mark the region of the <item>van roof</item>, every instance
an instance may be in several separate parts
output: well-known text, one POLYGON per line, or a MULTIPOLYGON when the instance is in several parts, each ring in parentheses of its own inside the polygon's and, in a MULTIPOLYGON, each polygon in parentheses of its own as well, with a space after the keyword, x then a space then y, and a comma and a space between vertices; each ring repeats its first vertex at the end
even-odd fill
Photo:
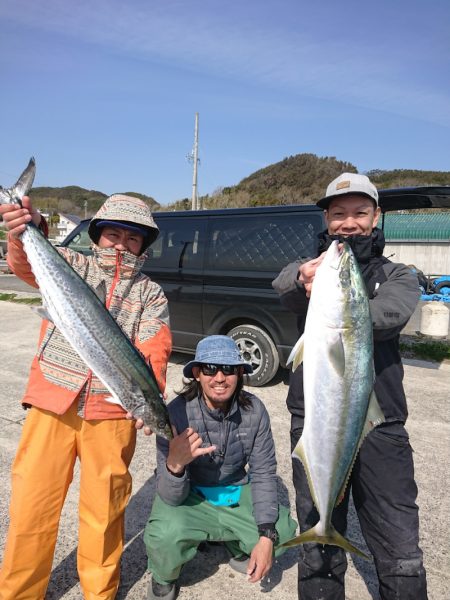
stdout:
POLYGON ((411 209, 444 208, 450 208, 450 186, 418 186, 414 187, 389 189, 379 190, 379 204, 383 212, 411 209))

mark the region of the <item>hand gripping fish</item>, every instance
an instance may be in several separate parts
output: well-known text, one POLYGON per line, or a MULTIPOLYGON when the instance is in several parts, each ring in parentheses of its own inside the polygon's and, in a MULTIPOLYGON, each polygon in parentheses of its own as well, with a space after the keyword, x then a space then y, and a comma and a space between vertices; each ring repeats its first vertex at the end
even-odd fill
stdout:
POLYGON ((332 510, 342 500, 357 453, 366 435, 385 419, 373 390, 374 379, 372 323, 366 289, 357 262, 349 245, 344 242, 342 251, 334 240, 316 271, 303 335, 292 350, 288 363, 293 361, 293 371, 303 360, 305 411, 305 421, 302 435, 292 455, 301 460, 307 475, 310 491, 320 517, 317 525, 282 545, 291 546, 307 542, 336 545, 366 558, 368 557, 340 534, 331 523, 332 510))
MULTIPOLYGON (((95 293, 48 241, 31 221, 21 236, 21 240, 32 270, 42 295, 44 305, 50 318, 95 375, 101 380, 112 396, 109 400, 121 405, 136 418, 140 418, 156 433, 168 439, 173 438, 167 409, 157 383, 151 366, 147 364, 95 293)), ((33 184, 36 169, 33 157, 15 185, 9 189, 0 188, 0 204, 21 204, 22 196, 27 195, 33 184)))

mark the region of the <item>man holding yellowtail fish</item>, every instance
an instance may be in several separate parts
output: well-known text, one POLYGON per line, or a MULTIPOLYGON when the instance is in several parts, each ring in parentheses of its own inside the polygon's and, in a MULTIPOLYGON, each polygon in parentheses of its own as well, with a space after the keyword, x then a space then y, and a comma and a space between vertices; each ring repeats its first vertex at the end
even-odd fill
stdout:
POLYGON ((7 261, 15 274, 31 285, 40 289, 46 312, 23 403, 28 411, 13 468, 10 524, 0 574, 0 600, 44 599, 50 574, 60 515, 77 457, 80 463, 79 536, 77 564, 83 596, 88 600, 113 600, 117 593, 124 532, 124 511, 131 493, 131 477, 128 470, 136 444, 135 422, 125 417, 136 417, 137 423, 169 439, 173 436, 167 410, 162 397, 171 345, 167 300, 159 285, 140 273, 146 250, 159 234, 149 208, 141 199, 122 194, 110 195, 91 222, 88 230, 93 243, 93 256, 85 256, 65 248, 57 250, 45 239, 46 224, 27 196, 34 180, 35 164, 33 158, 14 186, 5 190, 0 188, 0 212, 9 231, 7 261))
POLYGON ((298 315, 299 332, 303 334, 293 353, 294 367, 304 362, 292 373, 287 403, 291 416, 291 436, 297 512, 302 534, 292 544, 300 543, 298 591, 302 600, 345 600, 344 578, 347 565, 345 550, 361 553, 345 536, 349 495, 351 491, 363 534, 375 562, 381 600, 423 600, 427 598, 425 571, 418 542, 418 511, 412 452, 404 425, 407 417, 407 405, 402 383, 403 371, 399 350, 399 334, 413 312, 419 298, 418 281, 406 266, 392 263, 382 256, 384 236, 376 227, 380 213, 377 190, 366 176, 345 172, 329 184, 325 197, 317 203, 324 210, 328 230, 319 235, 319 258, 289 264, 273 283, 284 305, 298 315))

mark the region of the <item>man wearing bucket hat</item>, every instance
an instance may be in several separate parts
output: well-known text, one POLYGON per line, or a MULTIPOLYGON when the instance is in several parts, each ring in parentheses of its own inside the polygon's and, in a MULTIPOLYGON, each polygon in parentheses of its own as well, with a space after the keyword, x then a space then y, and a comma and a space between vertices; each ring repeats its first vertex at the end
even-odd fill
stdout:
POLYGON ((251 582, 259 581, 271 569, 273 553, 277 557, 282 551, 273 548, 294 536, 296 525, 286 508, 278 505, 275 450, 268 414, 262 402, 255 396, 243 390, 243 375, 252 371, 251 366, 243 361, 235 342, 227 336, 213 335, 198 342, 195 358, 184 367, 183 374, 189 381, 178 396, 168 406, 171 421, 177 434, 169 443, 157 436, 157 492, 144 536, 152 578, 147 598, 173 600, 178 592, 177 582, 182 566, 195 556, 199 544, 205 541, 223 541, 232 555, 230 564, 234 569, 247 574, 251 582))
MULTIPOLYGON (((323 258, 323 254, 334 239, 349 243, 357 259, 367 288, 373 325, 375 380, 374 388, 386 421, 365 438, 352 471, 344 499, 334 510, 332 520, 337 530, 345 534, 350 489, 364 537, 373 556, 378 576, 381 600, 427 600, 426 578, 418 536, 419 523, 412 451, 404 425, 408 414, 403 384, 403 371, 399 348, 399 334, 414 311, 420 295, 417 279, 406 265, 392 263, 382 256, 384 245, 383 232, 376 227, 380 214, 377 189, 366 175, 345 172, 330 183, 323 198, 317 203, 325 212, 327 230, 319 234, 319 257, 312 260, 300 261, 286 266, 272 285, 279 294, 282 304, 298 315, 299 334, 303 333, 308 302, 316 271, 323 258)), ((312 544, 299 546, 300 556, 298 582, 299 597, 303 600, 345 600, 344 580, 347 564, 345 552, 336 546, 312 544)), ((299 461, 293 460, 293 477, 300 530, 305 531, 317 523, 318 515, 311 497, 305 473, 299 461)), ((302 433, 304 420, 303 371, 301 365, 291 376, 287 402, 291 417, 291 443, 293 449, 302 433)))
MULTIPOLYGON (((0 600, 22 600, 32 598, 44 598, 50 574, 60 515, 71 480, 76 459, 80 461, 79 536, 77 566, 84 598, 113 600, 117 593, 124 532, 124 512, 131 493, 131 478, 128 468, 134 452, 136 440, 135 425, 120 406, 107 401, 110 394, 51 322, 44 321, 26 392, 22 404, 29 409, 13 468, 12 493, 10 511, 11 519, 0 575, 0 600)), ((145 251, 159 233, 147 204, 141 199, 117 193, 107 199, 90 223, 89 234, 93 242, 93 256, 85 256, 66 248, 59 248, 60 252, 76 271, 92 288, 104 290, 106 306, 136 347, 150 363, 161 390, 165 387, 166 369, 171 347, 167 299, 159 285, 140 272, 146 256, 145 251)), ((1 205, 0 211, 9 230, 8 259, 13 272, 35 288, 36 284, 19 237, 30 220, 46 232, 46 223, 32 207, 29 197, 23 197, 23 209, 13 205, 1 205)))

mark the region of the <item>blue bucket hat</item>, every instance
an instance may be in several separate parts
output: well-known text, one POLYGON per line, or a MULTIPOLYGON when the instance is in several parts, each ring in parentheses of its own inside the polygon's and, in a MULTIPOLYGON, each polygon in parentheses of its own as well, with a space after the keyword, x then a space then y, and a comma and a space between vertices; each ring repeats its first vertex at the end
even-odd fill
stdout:
POLYGON ((205 338, 198 343, 194 360, 187 363, 183 370, 183 375, 188 378, 193 378, 192 367, 202 364, 231 365, 238 365, 243 367, 245 373, 253 373, 252 366, 244 361, 234 340, 228 336, 222 335, 212 335, 205 338))

